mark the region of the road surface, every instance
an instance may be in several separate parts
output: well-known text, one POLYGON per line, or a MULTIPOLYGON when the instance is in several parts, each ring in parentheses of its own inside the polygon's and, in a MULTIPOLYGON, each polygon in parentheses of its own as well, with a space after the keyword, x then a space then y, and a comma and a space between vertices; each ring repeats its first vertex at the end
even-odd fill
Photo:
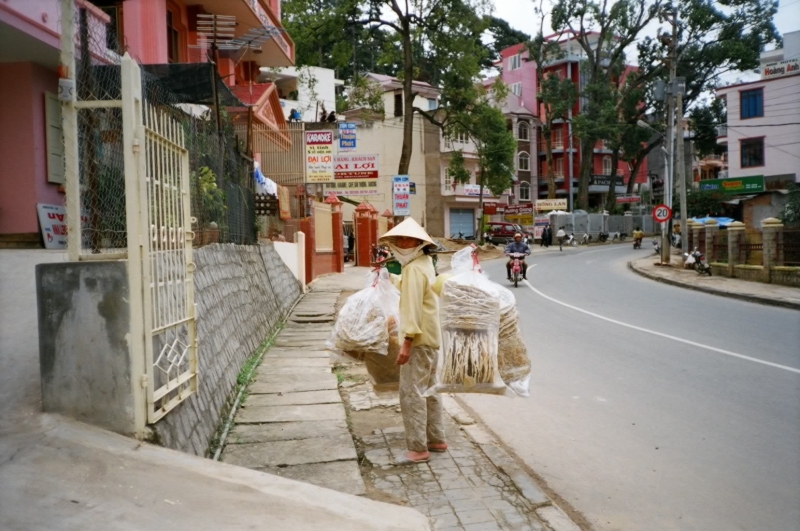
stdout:
MULTIPOLYGON (((593 248, 574 248, 538 254, 529 259, 529 284, 513 288, 522 317, 521 326, 533 363, 530 399, 511 399, 482 395, 459 395, 504 442, 599 531, 800 531, 800 312, 729 299, 653 282, 627 270, 627 261, 653 252, 647 249, 635 251, 627 244, 593 248)), ((503 261, 494 261, 483 265, 493 279, 507 286, 503 261)))

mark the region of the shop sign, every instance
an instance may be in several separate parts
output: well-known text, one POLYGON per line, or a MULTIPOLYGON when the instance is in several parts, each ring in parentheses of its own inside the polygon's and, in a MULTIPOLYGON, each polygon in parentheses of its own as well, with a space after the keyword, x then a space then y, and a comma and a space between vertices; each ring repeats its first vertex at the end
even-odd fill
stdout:
POLYGON ((637 203, 641 202, 641 198, 638 196, 617 196, 616 199, 616 203, 621 204, 633 203, 637 203))
POLYGON ((46 249, 67 249, 67 231, 66 210, 64 206, 41 204, 37 204, 38 215, 42 234, 46 249))
POLYGON ((378 179, 379 175, 379 156, 376 154, 365 155, 357 154, 343 154, 334 157, 334 174, 336 180, 345 179, 378 179))
POLYGON ((346 181, 340 181, 324 183, 324 194, 327 195, 332 192, 337 195, 352 196, 359 196, 374 195, 378 193, 378 180, 372 180, 362 181, 360 180, 350 180, 346 181))
POLYGON ((529 216, 533 214, 533 203, 525 203, 527 204, 511 205, 505 207, 505 213, 507 217, 510 216, 528 215, 529 216))
POLYGON ((568 206, 567 199, 565 198, 558 198, 554 199, 542 199, 536 200, 536 208, 537 212, 553 210, 566 210, 568 206))
POLYGON ((770 79, 800 73, 800 58, 789 59, 768 63, 764 65, 761 77, 763 79, 770 79))
POLYGON ((484 204, 484 211, 485 215, 489 216, 490 215, 496 215, 497 213, 497 204, 495 203, 488 203, 484 204))
MULTIPOLYGON (((611 186, 612 176, 608 175, 592 175, 590 181, 590 185, 597 186, 611 186)), ((624 179, 622 175, 617 175, 613 177, 616 186, 624 184, 624 179)))
POLYGON ((398 175, 393 177, 393 211, 395 216, 410 216, 410 179, 408 175, 398 175))
POLYGON ((334 180, 333 138, 333 131, 306 131, 305 135, 306 167, 307 182, 312 183, 320 183, 329 182, 334 180))
POLYGON ((703 180, 699 181, 699 187, 701 191, 706 191, 719 192, 727 194, 746 194, 759 193, 765 191, 764 176, 749 176, 745 177, 723 179, 703 180))
POLYGON ((356 123, 346 122, 341 122, 339 125, 339 151, 355 151, 357 144, 357 127, 356 123))

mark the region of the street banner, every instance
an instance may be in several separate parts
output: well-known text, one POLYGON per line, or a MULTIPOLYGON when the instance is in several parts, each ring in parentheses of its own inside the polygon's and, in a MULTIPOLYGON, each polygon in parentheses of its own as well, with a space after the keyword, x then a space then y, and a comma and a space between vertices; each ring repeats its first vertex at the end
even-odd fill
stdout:
POLYGON ((554 210, 566 210, 568 205, 567 204, 567 198, 557 198, 555 199, 542 199, 536 200, 536 211, 538 212, 554 210))
POLYGON ((67 249, 67 232, 66 209, 64 206, 43 204, 37 204, 38 215, 42 234, 46 249, 67 249))
POLYGON ((374 195, 378 193, 378 180, 347 180, 345 181, 338 181, 324 184, 324 194, 327 195, 332 192, 337 195, 350 196, 359 196, 374 195))
POLYGON ((279 205, 280 219, 285 220, 291 219, 291 192, 289 187, 283 186, 278 186, 278 201, 279 205))
POLYGON ((357 127, 355 123, 345 122, 341 122, 339 125, 339 138, 340 136, 339 147, 339 151, 352 151, 356 150, 357 142, 357 127))
POLYGON ((410 179, 408 175, 398 175, 393 177, 393 211, 395 216, 410 216, 410 179))
POLYGON ((376 154, 363 155, 359 154, 346 154, 334 156, 334 175, 336 180, 353 179, 373 179, 377 180, 379 176, 379 156, 376 154))
POLYGON ((319 130, 321 131, 306 131, 305 136, 306 166, 307 182, 312 183, 320 183, 334 181, 333 144, 333 131, 319 130))
MULTIPOLYGON (((474 197, 480 197, 480 186, 471 184, 463 184, 464 195, 474 197)), ((483 193, 483 197, 496 197, 484 186, 483 193)))
POLYGON ((758 176, 752 176, 724 179, 702 180, 698 183, 701 191, 708 191, 719 192, 727 194, 746 194, 759 193, 765 191, 764 177, 760 175, 758 176))

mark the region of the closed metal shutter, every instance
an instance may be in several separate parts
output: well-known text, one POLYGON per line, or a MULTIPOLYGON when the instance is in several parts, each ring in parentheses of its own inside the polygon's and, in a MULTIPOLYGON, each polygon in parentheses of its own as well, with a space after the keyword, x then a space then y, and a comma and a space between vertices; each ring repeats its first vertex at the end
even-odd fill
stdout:
POLYGON ((474 237, 475 235, 474 229, 475 223, 475 211, 472 209, 450 209, 450 228, 451 236, 455 237, 459 237, 459 233, 463 233, 463 237, 474 237))

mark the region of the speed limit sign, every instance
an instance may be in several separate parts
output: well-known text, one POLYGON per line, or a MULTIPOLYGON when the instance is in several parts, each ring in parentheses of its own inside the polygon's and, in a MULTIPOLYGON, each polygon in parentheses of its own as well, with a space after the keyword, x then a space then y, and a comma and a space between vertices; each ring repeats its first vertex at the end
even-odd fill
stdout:
POLYGON ((671 219, 672 215, 672 210, 666 205, 662 204, 655 207, 653 211, 653 217, 656 222, 664 223, 671 219))

